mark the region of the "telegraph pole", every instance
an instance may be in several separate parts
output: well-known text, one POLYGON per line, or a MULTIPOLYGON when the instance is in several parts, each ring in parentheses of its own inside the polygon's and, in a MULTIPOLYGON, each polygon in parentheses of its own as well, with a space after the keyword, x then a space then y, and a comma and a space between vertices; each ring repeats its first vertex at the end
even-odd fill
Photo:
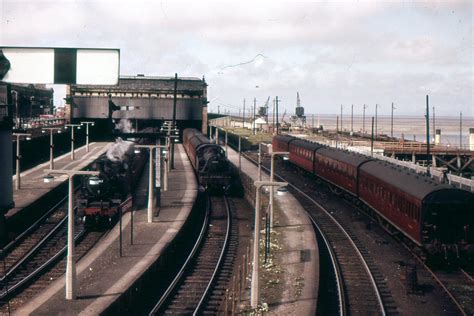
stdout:
MULTIPOLYGON (((426 95, 426 116, 425 114, 426 122, 426 134, 427 152, 427 160, 429 159, 430 153, 430 134, 429 127, 430 127, 429 120, 429 97, 430 96, 426 95)), ((428 175, 429 173, 429 169, 427 169, 428 171, 428 175)))
POLYGON ((279 126, 278 109, 278 104, 279 102, 278 97, 277 95, 275 99, 276 113, 276 126, 277 136, 279 133, 279 126))
POLYGON ((373 157, 374 141, 374 117, 372 117, 372 125, 371 140, 371 156, 373 157))
POLYGON ((375 111, 375 136, 374 134, 375 139, 377 138, 378 128, 378 106, 380 105, 376 104, 375 111))
POLYGON ((366 132, 365 127, 365 111, 367 107, 367 106, 365 103, 363 106, 363 134, 365 135, 366 132))
POLYGON ((354 106, 352 103, 351 108, 351 135, 353 132, 353 110, 354 106))
MULTIPOLYGON (((175 73, 174 84, 173 104, 173 129, 176 129, 176 115, 177 97, 177 91, 178 77, 177 73, 175 73)), ((174 151, 175 147, 174 145, 174 141, 172 141, 171 144, 171 169, 174 169, 174 151)))
POLYGON ((341 130, 341 134, 343 131, 343 106, 341 103, 340 111, 341 115, 340 113, 340 120, 341 126, 340 124, 341 130))
POLYGON ((257 134, 256 133, 256 121, 255 123, 256 117, 256 98, 254 98, 253 115, 253 125, 252 123, 253 129, 253 135, 257 134))
POLYGON ((391 114, 391 136, 393 139, 393 116, 394 110, 395 106, 394 108, 394 104, 392 101, 391 114))
POLYGON ((433 132, 433 141, 435 142, 436 137, 436 133, 435 118, 435 108, 433 105, 432 110, 432 116, 433 132))
POLYGON ((245 105, 246 101, 244 98, 243 103, 243 126, 241 127, 245 128, 245 105))
POLYGON ((272 135, 275 135, 276 134, 275 127, 276 127, 275 122, 275 99, 273 99, 272 102, 272 135))
POLYGON ((462 110, 460 113, 460 147, 459 147, 461 151, 462 147, 462 110))

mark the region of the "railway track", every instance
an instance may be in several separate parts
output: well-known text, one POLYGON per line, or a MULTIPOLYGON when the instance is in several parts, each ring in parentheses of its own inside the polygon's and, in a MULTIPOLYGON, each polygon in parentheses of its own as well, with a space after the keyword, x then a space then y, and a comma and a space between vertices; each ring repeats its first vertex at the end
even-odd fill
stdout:
POLYGON ((33 248, 55 228, 59 222, 63 220, 67 213, 65 209, 61 207, 66 202, 66 197, 65 197, 34 223, 30 227, 4 247, 0 256, 1 263, 0 266, 0 283, 4 278, 6 273, 15 265, 33 248))
POLYGON ((238 240, 237 227, 232 220, 232 202, 225 197, 209 197, 204 224, 198 239, 183 266, 164 294, 150 312, 150 315, 161 314, 216 314, 223 299, 231 277, 233 268, 233 262, 237 252, 238 240))
MULTIPOLYGON (((368 252, 352 233, 344 228, 334 217, 330 212, 311 197, 311 192, 306 192, 291 180, 276 174, 275 176, 288 183, 291 191, 298 199, 308 213, 313 224, 316 228, 318 235, 322 236, 330 257, 336 284, 335 289, 338 298, 333 300, 327 304, 334 304, 338 306, 324 306, 326 311, 337 311, 340 315, 363 314, 379 315, 392 314, 398 314, 396 306, 384 281, 383 277, 376 267, 368 252)), ((255 159, 247 155, 247 157, 251 162, 256 163, 255 159)), ((261 166, 268 172, 268 168, 261 166)))
POLYGON ((464 270, 459 268, 447 271, 439 270, 429 267, 420 256, 415 253, 408 247, 406 247, 413 255, 417 260, 421 266, 429 272, 433 279, 437 282, 457 308, 460 314, 465 316, 470 315, 474 315, 474 278, 464 270))
MULTIPOLYGON (((66 250, 67 225, 67 215, 62 220, 55 224, 53 228, 35 245, 27 252, 12 266, 8 269, 6 274, 2 277, 0 289, 0 301, 5 301, 12 297, 17 293, 22 290, 31 282, 42 274, 54 263, 61 259, 66 250)), ((83 226, 79 226, 75 234, 75 238, 76 242, 85 235, 85 230, 83 226)))
MULTIPOLYGON (((462 315, 474 315, 474 279, 470 274, 461 269, 457 269, 450 271, 446 271, 434 269, 426 265, 424 260, 409 247, 402 242, 401 243, 416 259, 423 268, 430 274, 433 279, 442 289, 453 304, 453 310, 462 315)), ((369 266, 374 272, 375 279, 380 289, 387 313, 391 313, 396 311, 396 306, 383 279, 383 277, 379 272, 369 255, 367 262, 369 266)), ((353 239, 363 254, 367 251, 354 235, 353 239)), ((345 201, 352 207, 365 214, 364 210, 348 201, 345 201)), ((252 156, 248 156, 254 164, 257 162, 252 156)), ((310 188, 306 194, 310 194, 310 188)), ((288 178, 283 180, 288 182, 288 178)), ((350 233, 350 229, 347 231, 350 233)))
MULTIPOLYGON (((22 243, 11 254, 23 252, 24 254, 17 259, 16 262, 7 269, 5 264, 5 273, 0 280, 0 313, 18 307, 24 302, 33 297, 45 288, 53 281, 62 276, 65 272, 65 260, 60 260, 65 257, 67 249, 66 245, 67 233, 67 221, 68 217, 64 216, 50 228, 48 232, 27 251, 22 250, 36 239, 32 236, 41 233, 39 229, 30 236, 25 238, 26 244, 22 243), (13 306, 10 306, 10 301, 14 301, 13 306)), ((90 250, 105 232, 88 232, 83 225, 77 225, 75 233, 76 251, 76 256, 78 260, 86 253, 90 250)), ((43 226, 50 226, 51 222, 47 224, 43 223, 43 226)), ((52 218, 56 219, 57 215, 53 213, 52 218)))

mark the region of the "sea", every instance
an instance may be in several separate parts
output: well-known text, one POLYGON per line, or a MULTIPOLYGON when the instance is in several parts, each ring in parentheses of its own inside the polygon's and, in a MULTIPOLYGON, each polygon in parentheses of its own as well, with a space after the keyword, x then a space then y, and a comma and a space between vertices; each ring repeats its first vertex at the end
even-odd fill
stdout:
MULTIPOLYGON (((467 116, 462 118, 462 123, 459 117, 436 116, 434 124, 436 129, 441 129, 441 144, 457 147, 461 144, 462 148, 467 149, 469 145, 469 129, 474 127, 474 117, 467 116)), ((393 136, 399 138, 403 137, 408 140, 416 140, 422 142, 426 142, 426 120, 424 117, 406 116, 394 116, 393 121, 393 136)), ((314 127, 321 124, 325 130, 336 130, 337 116, 325 114, 317 115, 310 114, 306 116, 306 123, 308 127, 312 127, 314 121, 314 127)), ((377 117, 377 133, 391 136, 391 117, 381 115, 377 117)), ((354 115, 352 122, 352 130, 355 132, 362 132, 364 128, 364 120, 362 115, 354 115)), ((343 115, 342 120, 342 128, 346 131, 351 131, 351 115, 343 115)), ((371 116, 365 116, 365 132, 370 135, 371 131, 371 116)), ((433 143, 435 132, 433 128, 433 121, 430 117, 430 138, 433 143)), ((341 121, 339 118, 339 128, 341 128, 341 121)))

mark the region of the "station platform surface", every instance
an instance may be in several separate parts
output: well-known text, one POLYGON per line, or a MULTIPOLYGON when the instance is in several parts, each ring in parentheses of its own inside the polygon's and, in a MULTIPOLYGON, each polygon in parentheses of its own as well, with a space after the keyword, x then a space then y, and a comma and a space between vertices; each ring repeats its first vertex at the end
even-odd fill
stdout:
POLYGON ((118 224, 100 240, 98 244, 77 263, 77 300, 65 300, 65 280, 64 276, 52 283, 46 290, 16 311, 17 315, 96 315, 101 313, 109 306, 137 280, 158 258, 167 245, 178 233, 190 213, 197 195, 197 185, 193 170, 181 144, 176 146, 175 163, 176 168, 169 173, 168 191, 161 193, 161 207, 158 216, 154 218, 153 223, 147 223, 148 165, 145 169, 136 194, 139 207, 134 213, 134 244, 130 245, 130 213, 123 215, 123 257, 119 256, 119 228, 118 224))
MULTIPOLYGON (((316 308, 319 285, 319 252, 315 233, 311 223, 305 211, 295 197, 288 192, 284 195, 278 195, 275 190, 274 196, 275 200, 274 217, 274 229, 279 235, 282 243, 275 256, 284 269, 282 279, 284 291, 280 302, 266 302, 269 307, 268 313, 275 315, 312 315, 316 314, 316 308), (294 291, 297 286, 302 291, 294 291)), ((242 156, 241 163, 241 171, 256 181, 258 176, 258 168, 242 156)), ((238 152, 228 147, 228 158, 234 165, 238 167, 238 152)), ((262 181, 269 181, 269 177, 262 169, 262 181)))
MULTIPOLYGON (((51 183, 44 183, 43 179, 45 175, 44 169, 49 169, 49 162, 43 163, 20 174, 21 186, 19 190, 15 189, 16 174, 13 178, 14 185, 13 196, 15 207, 9 210, 5 215, 7 219, 12 217, 26 207, 30 205, 55 188, 68 180, 67 175, 57 176, 51 183)), ((101 155, 106 152, 109 147, 112 143, 97 142, 89 144, 89 153, 86 152, 86 145, 75 150, 75 160, 71 160, 69 152, 61 156, 54 159, 54 169, 80 170, 84 168, 101 155)))

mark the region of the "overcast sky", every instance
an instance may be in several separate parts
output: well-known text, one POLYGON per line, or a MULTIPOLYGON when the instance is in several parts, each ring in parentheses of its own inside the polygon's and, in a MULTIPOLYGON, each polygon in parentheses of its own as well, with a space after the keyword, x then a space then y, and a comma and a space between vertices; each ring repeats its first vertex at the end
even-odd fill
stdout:
POLYGON ((216 109, 218 104, 235 113, 245 97, 248 105, 256 96, 259 106, 270 96, 282 99, 281 107, 293 113, 298 90, 306 113, 338 113, 342 103, 350 112, 350 104, 354 104, 356 114, 362 111, 362 106, 365 102, 373 113, 376 102, 381 104, 380 114, 390 114, 390 103, 395 101, 397 114, 422 115, 425 107, 425 95, 429 94, 438 115, 458 115, 461 110, 465 116, 474 116, 473 94, 473 9, 471 1, 414 2, 410 1, 340 1, 335 4, 324 2, 263 2, 256 4, 249 2, 217 2, 179 3, 164 1, 46 1, 36 0, 20 1, 0 0, 0 45, 17 46, 80 47, 121 48, 121 75, 133 75, 137 74, 171 76, 176 72, 181 76, 205 77, 209 85, 208 92, 211 108, 216 109))

